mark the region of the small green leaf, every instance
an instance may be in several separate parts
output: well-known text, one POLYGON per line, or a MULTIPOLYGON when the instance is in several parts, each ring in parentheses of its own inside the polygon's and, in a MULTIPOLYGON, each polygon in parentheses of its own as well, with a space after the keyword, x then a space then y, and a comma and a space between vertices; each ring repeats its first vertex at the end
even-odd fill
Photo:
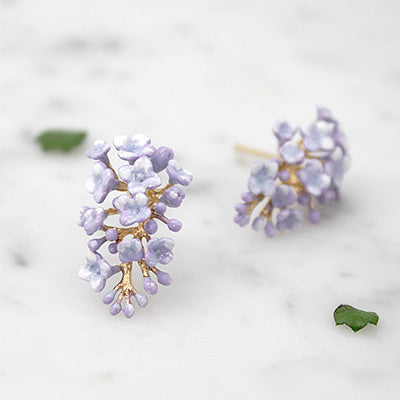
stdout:
POLYGON ((351 328, 355 332, 356 332, 363 328, 369 323, 377 325, 379 317, 375 312, 369 312, 357 309, 349 305, 339 305, 334 312, 334 317, 336 325, 340 325, 345 324, 351 328))
POLYGON ((39 143, 44 151, 48 151, 55 150, 67 152, 82 143, 86 136, 86 131, 59 130, 48 130, 43 132, 36 138, 39 143))

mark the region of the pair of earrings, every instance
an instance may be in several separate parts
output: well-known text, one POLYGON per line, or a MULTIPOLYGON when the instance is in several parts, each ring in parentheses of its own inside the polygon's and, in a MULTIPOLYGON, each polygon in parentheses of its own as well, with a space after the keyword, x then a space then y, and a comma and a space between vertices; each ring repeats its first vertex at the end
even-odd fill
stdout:
MULTIPOLYGON (((117 172, 112 166, 108 157, 111 146, 100 139, 85 155, 95 161, 91 176, 87 182, 87 189, 97 203, 102 204, 112 191, 119 192, 113 200, 110 208, 84 206, 80 210, 79 224, 89 236, 102 231, 104 236, 88 241, 89 251, 86 264, 79 270, 79 276, 90 284, 93 291, 100 292, 105 288, 107 279, 117 273, 122 273, 119 283, 103 296, 103 303, 110 304, 111 316, 122 312, 129 318, 135 314, 133 302, 134 298, 140 308, 148 304, 147 296, 138 292, 131 279, 135 262, 142 273, 144 290, 151 295, 157 294, 158 286, 151 276, 154 275, 160 284, 167 286, 171 284, 171 276, 156 266, 165 265, 172 261, 174 242, 170 237, 151 237, 157 232, 159 223, 165 224, 171 232, 178 232, 182 226, 181 221, 166 217, 167 208, 178 208, 185 197, 184 187, 189 185, 193 178, 192 173, 184 168, 175 160, 173 151, 167 147, 154 147, 147 136, 138 133, 132 137, 118 136, 114 139, 114 145, 120 158, 126 162, 117 172), (108 252, 119 256, 116 265, 111 265, 98 251, 107 244, 108 252), (107 217, 116 218, 115 226, 104 223, 107 217), (166 171, 164 183, 162 173, 166 171)), ((315 208, 315 203, 327 204, 340 199, 340 185, 350 161, 343 134, 337 121, 328 108, 317 107, 317 120, 302 129, 285 121, 278 121, 272 131, 279 142, 278 155, 261 152, 242 146, 237 146, 238 150, 261 156, 270 160, 254 162, 247 184, 249 190, 241 195, 242 201, 235 206, 236 213, 234 220, 239 226, 246 226, 258 205, 262 209, 252 222, 253 230, 263 230, 270 238, 278 231, 298 229, 304 217, 303 210, 294 207, 298 205, 306 208, 311 223, 319 223, 320 213, 315 208)))

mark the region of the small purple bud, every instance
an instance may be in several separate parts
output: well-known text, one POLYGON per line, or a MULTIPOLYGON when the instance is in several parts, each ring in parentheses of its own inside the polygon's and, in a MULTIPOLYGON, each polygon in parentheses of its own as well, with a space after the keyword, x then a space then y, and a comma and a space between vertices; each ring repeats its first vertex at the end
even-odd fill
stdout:
POLYGON ((112 242, 116 240, 118 236, 117 230, 114 228, 110 229, 107 229, 107 231, 105 233, 106 240, 112 242))
POLYGON ((284 170, 283 170, 278 173, 278 175, 279 179, 284 182, 288 180, 290 177, 290 173, 288 171, 284 170))
POLYGON ((109 304, 114 300, 116 293, 116 292, 114 289, 103 296, 102 300, 104 304, 109 304))
POLYGON ((167 223, 168 228, 173 232, 177 232, 181 230, 182 226, 182 222, 176 219, 169 219, 167 223))
POLYGON ((310 210, 309 214, 309 218, 310 222, 314 224, 318 224, 320 222, 321 218, 320 212, 316 210, 310 210))
POLYGON ((167 208, 166 204, 162 203, 163 202, 159 202, 154 206, 154 210, 156 213, 161 215, 165 213, 167 208))
POLYGON ((299 193, 297 197, 297 202, 301 205, 305 206, 309 204, 310 200, 310 198, 308 194, 304 193, 299 193))
POLYGON ((137 302, 139 306, 143 308, 147 306, 148 302, 148 299, 146 295, 138 294, 138 292, 135 296, 137 302))
POLYGON ((94 251, 98 250, 100 246, 97 245, 97 241, 96 239, 92 239, 87 242, 87 245, 90 251, 94 251))
POLYGON ((233 219, 235 223, 242 227, 248 224, 250 220, 250 217, 246 214, 241 214, 239 213, 235 215, 233 219))
POLYGON ((241 198, 244 202, 248 203, 252 201, 253 199, 253 195, 249 192, 244 192, 241 194, 241 198))
POLYGON ((146 292, 152 295, 155 295, 158 291, 158 287, 156 283, 149 277, 144 277, 143 281, 143 285, 146 292))
POLYGON ((264 229, 265 234, 269 237, 274 237, 276 232, 276 228, 275 227, 271 222, 267 222, 264 229))
POLYGON ((153 165, 153 170, 158 173, 167 167, 169 161, 174 158, 174 153, 172 149, 163 146, 159 148, 155 151, 155 153, 151 156, 151 160, 153 165))
POLYGON ((154 234, 157 231, 158 227, 157 222, 152 219, 151 219, 146 222, 144 227, 146 232, 150 235, 154 234))
POLYGON ((234 208, 235 210, 236 211, 241 214, 245 213, 247 210, 247 205, 243 203, 237 203, 234 208))
POLYGON ((127 318, 131 318, 134 314, 135 313, 135 309, 133 305, 129 302, 127 302, 123 307, 123 311, 125 315, 127 318))
POLYGON ((111 243, 108 247, 109 252, 112 254, 116 254, 118 252, 117 247, 117 243, 111 243))
POLYGON ((110 310, 110 314, 114 316, 115 315, 116 315, 121 311, 121 307, 119 303, 116 301, 111 305, 110 310))
POLYGON ((157 270, 156 275, 157 273, 157 278, 159 283, 165 286, 167 286, 171 285, 172 281, 172 280, 171 276, 167 273, 163 271, 159 270, 157 270))
POLYGON ((161 195, 160 201, 164 203, 169 207, 176 208, 180 206, 185 197, 185 193, 180 187, 176 186, 172 186, 166 190, 162 196, 161 195))
POLYGON ((106 241, 105 238, 100 238, 102 239, 93 239, 89 240, 87 244, 89 249, 92 251, 97 251, 105 242, 106 241))

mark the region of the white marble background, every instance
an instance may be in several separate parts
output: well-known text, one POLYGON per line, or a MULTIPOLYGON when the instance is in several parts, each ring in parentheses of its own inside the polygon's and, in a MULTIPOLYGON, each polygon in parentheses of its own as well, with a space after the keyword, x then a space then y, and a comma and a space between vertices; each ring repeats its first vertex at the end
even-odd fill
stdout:
POLYGON ((400 250, 399 246, 400 54, 400 3, 394 0, 284 1, 211 1, 0 0, 0 220, 1 224, 0 359, 0 399, 224 399, 398 399, 400 372, 400 250), (183 206, 173 214, 184 220, 184 230, 176 235, 175 259, 167 268, 175 280, 171 288, 161 288, 146 310, 138 310, 133 319, 111 318, 99 298, 76 274, 86 255, 85 235, 75 224, 79 206, 93 202, 83 188, 92 164, 83 157, 84 147, 69 155, 43 154, 32 139, 40 130, 56 127, 88 129, 90 136, 85 148, 96 138, 112 139, 115 134, 150 133, 155 144, 174 147, 177 158, 196 175, 183 206), (316 102, 330 106, 343 123, 352 149, 353 164, 344 184, 344 199, 339 206, 324 210, 320 227, 305 225, 299 233, 282 235, 272 240, 232 224, 233 207, 245 185, 252 158, 238 157, 232 149, 235 141, 271 150, 276 146, 270 131, 276 117, 285 117, 302 124, 312 119, 316 102), (342 302, 380 313, 379 327, 370 326, 355 335, 345 326, 335 327, 331 313, 342 302))

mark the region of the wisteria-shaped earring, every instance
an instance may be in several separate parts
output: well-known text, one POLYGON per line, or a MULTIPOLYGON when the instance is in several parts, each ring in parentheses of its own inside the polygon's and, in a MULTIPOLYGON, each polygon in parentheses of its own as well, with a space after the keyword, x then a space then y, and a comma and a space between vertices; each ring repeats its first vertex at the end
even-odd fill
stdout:
POLYGON ((91 177, 87 180, 87 189, 97 203, 102 203, 111 191, 123 191, 112 200, 113 207, 106 209, 99 207, 81 207, 78 223, 89 235, 103 231, 103 237, 88 240, 89 251, 86 264, 79 270, 79 277, 88 282, 94 291, 99 292, 104 289, 107 279, 118 272, 123 273, 120 282, 102 298, 105 304, 111 304, 110 311, 111 315, 117 315, 122 309, 126 317, 131 318, 135 311, 132 301, 133 296, 140 307, 145 307, 148 302, 146 295, 138 293, 132 282, 132 271, 135 262, 142 273, 144 290, 151 295, 157 294, 158 288, 157 283, 151 279, 150 273, 154 273, 159 283, 167 286, 171 284, 171 276, 157 268, 156 264, 167 264, 172 260, 174 241, 168 237, 156 238, 151 237, 158 229, 158 222, 165 223, 171 232, 178 232, 183 224, 175 219, 168 219, 165 215, 167 207, 178 208, 186 195, 179 185, 188 186, 192 180, 191 172, 183 168, 173 159, 174 155, 173 151, 166 147, 155 148, 148 137, 140 133, 131 137, 118 135, 114 140, 114 145, 118 152, 119 157, 127 163, 118 169, 118 174, 111 165, 108 155, 111 146, 102 140, 96 141, 93 148, 86 153, 87 157, 95 160, 91 177), (111 266, 98 251, 107 242, 110 254, 118 254, 120 262, 116 265, 111 266), (106 225, 104 220, 113 214, 118 215, 121 227, 106 225), (166 170, 168 181, 163 185, 159 172, 166 170))
POLYGON ((301 226, 303 218, 303 212, 295 207, 296 203, 308 208, 308 215, 311 222, 317 224, 320 220, 320 212, 314 208, 316 199, 320 204, 327 204, 340 199, 340 187, 343 177, 349 166, 350 160, 346 147, 344 135, 338 122, 329 109, 322 107, 317 107, 317 120, 302 129, 285 121, 277 120, 273 132, 279 142, 278 156, 251 149, 240 145, 236 146, 237 150, 249 153, 270 159, 270 161, 258 161, 253 164, 248 182, 248 192, 244 192, 241 197, 243 201, 235 206, 236 213, 234 220, 238 225, 243 226, 247 225, 255 208, 260 205, 261 210, 258 216, 252 221, 253 230, 264 230, 267 236, 273 237, 277 231, 294 230, 301 226))

